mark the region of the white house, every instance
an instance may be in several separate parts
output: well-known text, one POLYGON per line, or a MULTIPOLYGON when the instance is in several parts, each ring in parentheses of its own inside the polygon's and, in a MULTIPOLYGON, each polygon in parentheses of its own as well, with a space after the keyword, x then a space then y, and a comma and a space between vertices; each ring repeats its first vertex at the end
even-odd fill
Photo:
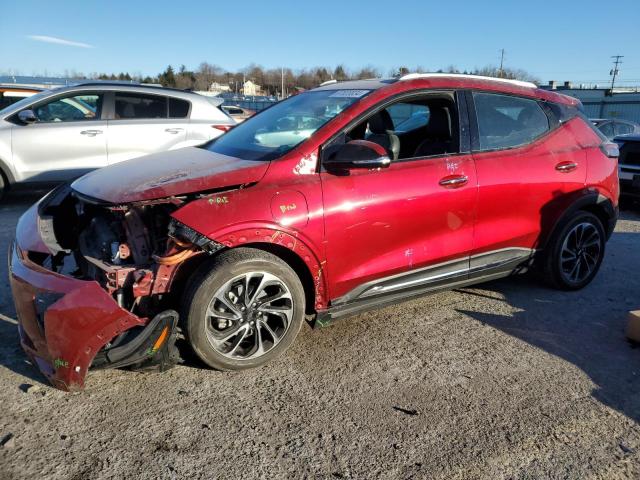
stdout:
POLYGON ((226 84, 222 84, 217 82, 213 82, 209 87, 209 91, 218 94, 226 92, 230 92, 231 90, 230 86, 226 84))
POLYGON ((261 92, 261 87, 250 80, 248 80, 244 82, 242 92, 245 96, 252 96, 261 95, 262 91, 261 92))

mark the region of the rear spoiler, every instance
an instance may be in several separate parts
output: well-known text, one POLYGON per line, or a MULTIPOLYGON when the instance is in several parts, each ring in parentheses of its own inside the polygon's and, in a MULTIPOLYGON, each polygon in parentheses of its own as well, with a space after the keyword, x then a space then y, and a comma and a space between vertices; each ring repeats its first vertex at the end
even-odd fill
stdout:
POLYGON ((219 107, 223 102, 224 104, 224 99, 219 97, 214 97, 206 96, 207 101, 212 104, 216 107, 219 107))

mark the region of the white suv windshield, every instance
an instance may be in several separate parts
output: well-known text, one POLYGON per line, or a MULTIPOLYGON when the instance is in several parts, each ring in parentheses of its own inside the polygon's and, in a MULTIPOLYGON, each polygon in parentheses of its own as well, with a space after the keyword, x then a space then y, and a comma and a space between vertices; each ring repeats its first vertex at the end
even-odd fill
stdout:
POLYGON ((235 127, 230 131, 207 146, 210 151, 249 160, 269 161, 282 156, 310 137, 314 132, 348 107, 366 95, 370 90, 344 89, 346 90, 325 90, 306 92, 290 98, 275 105, 235 127))

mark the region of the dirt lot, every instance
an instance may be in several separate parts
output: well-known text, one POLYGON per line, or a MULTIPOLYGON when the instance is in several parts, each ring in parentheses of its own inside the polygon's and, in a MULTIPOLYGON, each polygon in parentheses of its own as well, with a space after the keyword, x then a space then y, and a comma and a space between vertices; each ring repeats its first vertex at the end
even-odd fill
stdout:
MULTIPOLYGON (((28 363, 19 347, 5 261, 0 264, 0 409, 0 478, 146 478, 435 478, 450 479, 461 478, 640 478, 640 348, 633 348, 624 338, 625 315, 629 309, 640 308, 640 215, 626 211, 612 238, 601 273, 589 287, 578 293, 562 293, 545 288, 531 278, 520 277, 431 296, 345 320, 323 330, 304 329, 291 350, 283 358, 259 370, 233 374, 210 371, 193 359, 165 374, 118 371, 92 372, 85 392, 70 395, 50 388, 28 363)), ((0 251, 6 251, 19 215, 36 197, 13 197, 0 205, 0 251)))

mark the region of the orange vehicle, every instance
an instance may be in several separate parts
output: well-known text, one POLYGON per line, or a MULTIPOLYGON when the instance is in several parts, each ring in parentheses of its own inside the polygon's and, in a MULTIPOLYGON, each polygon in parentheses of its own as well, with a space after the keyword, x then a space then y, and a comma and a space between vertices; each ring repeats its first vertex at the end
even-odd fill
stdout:
POLYGON ((0 109, 3 109, 11 105, 24 98, 32 95, 41 91, 43 89, 32 87, 25 87, 10 85, 12 86, 0 84, 0 109))

